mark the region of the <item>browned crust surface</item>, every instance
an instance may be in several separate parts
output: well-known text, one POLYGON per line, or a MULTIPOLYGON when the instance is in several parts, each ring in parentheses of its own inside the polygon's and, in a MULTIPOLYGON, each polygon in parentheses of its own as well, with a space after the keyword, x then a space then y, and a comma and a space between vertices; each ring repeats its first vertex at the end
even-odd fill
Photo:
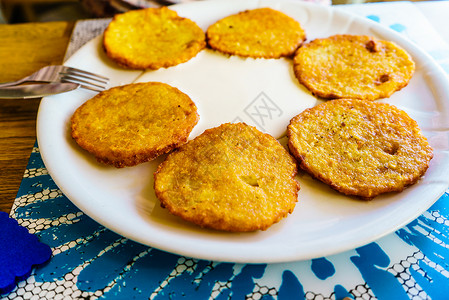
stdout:
POLYGON ((102 92, 86 102, 76 110, 71 119, 72 136, 80 146, 95 156, 99 162, 120 167, 131 166, 151 160, 162 154, 166 153, 178 146, 185 143, 191 131, 199 119, 196 106, 188 96, 177 89, 166 84, 156 82, 131 84, 112 88, 102 92))
POLYGON ((305 33, 299 22, 279 11, 269 8, 258 8, 260 9, 248 10, 224 18, 218 21, 209 27, 206 33, 208 43, 211 48, 228 54, 246 57, 263 58, 277 58, 293 55, 296 49, 302 44, 305 39, 305 33))
POLYGON ((379 40, 373 37, 358 35, 336 35, 326 38, 313 40, 299 48, 294 57, 294 72, 300 83, 307 87, 314 95, 326 99, 349 98, 372 100, 389 97, 395 92, 406 86, 414 73, 415 65, 409 54, 393 42, 379 40))
POLYGON ((150 8, 130 11, 125 13, 116 15, 108 26, 104 33, 103 40, 103 46, 107 56, 120 65, 128 68, 137 69, 156 69, 173 66, 188 61, 206 46, 205 35, 202 29, 195 23, 189 19, 180 17, 176 12, 165 7, 159 8, 150 8))
POLYGON ((382 193, 391 192, 400 192, 407 186, 414 184, 426 171, 433 156, 433 151, 418 127, 417 123, 403 111, 389 104, 360 100, 343 99, 330 101, 306 110, 292 119, 288 127, 289 147, 291 152, 298 160, 302 169, 341 193, 358 196, 366 199, 370 199, 382 193))
POLYGON ((227 123, 215 128, 206 130, 203 134, 171 153, 155 172, 155 191, 163 206, 173 214, 201 226, 213 229, 236 232, 263 230, 285 217, 292 212, 296 204, 299 186, 294 177, 297 171, 295 159, 273 137, 243 123, 231 124, 227 123))

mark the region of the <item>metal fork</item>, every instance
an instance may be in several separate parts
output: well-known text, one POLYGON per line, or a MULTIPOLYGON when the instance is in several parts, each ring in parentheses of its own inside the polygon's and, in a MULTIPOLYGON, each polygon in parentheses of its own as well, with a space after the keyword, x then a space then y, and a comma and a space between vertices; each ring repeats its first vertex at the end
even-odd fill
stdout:
POLYGON ((59 65, 53 65, 44 67, 32 74, 19 80, 11 82, 0 83, 0 87, 14 86, 20 84, 28 82, 66 82, 79 84, 83 88, 99 92, 103 91, 107 86, 109 79, 106 77, 82 70, 70 67, 59 65))

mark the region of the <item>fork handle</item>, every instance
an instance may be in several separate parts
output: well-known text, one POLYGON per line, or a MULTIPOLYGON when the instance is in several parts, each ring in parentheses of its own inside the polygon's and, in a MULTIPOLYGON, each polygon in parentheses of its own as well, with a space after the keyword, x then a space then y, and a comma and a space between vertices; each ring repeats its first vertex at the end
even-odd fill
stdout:
POLYGON ((5 87, 13 86, 26 82, 26 80, 24 79, 20 79, 16 81, 15 81, 0 83, 0 88, 5 87))

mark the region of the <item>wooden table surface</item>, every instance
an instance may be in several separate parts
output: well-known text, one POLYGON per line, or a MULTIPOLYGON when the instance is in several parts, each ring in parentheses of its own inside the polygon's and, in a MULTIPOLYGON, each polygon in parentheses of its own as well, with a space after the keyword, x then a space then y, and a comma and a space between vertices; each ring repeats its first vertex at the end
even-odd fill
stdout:
MULTIPOLYGON (((0 82, 15 80, 30 74, 42 67, 51 64, 61 64, 74 26, 74 22, 50 22, 46 23, 31 23, 11 25, 0 24, 0 82)), ((4 100, 0 98, 0 210, 9 213, 19 188, 28 160, 36 139, 36 117, 40 99, 23 100, 19 99, 4 100)))

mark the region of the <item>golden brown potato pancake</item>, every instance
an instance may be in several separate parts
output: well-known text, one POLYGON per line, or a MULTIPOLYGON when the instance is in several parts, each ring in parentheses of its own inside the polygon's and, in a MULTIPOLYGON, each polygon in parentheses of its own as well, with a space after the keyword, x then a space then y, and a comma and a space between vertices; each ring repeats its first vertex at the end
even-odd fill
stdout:
POLYGON ((299 22, 279 11, 269 8, 258 8, 260 9, 247 10, 224 18, 218 21, 209 27, 206 33, 208 43, 211 48, 228 54, 246 57, 261 58, 277 58, 293 55, 296 49, 302 44, 305 39, 305 33, 299 22))
POLYGON ((370 199, 382 193, 391 192, 400 192, 407 186, 414 184, 426 171, 433 156, 432 149, 415 121, 408 116, 405 112, 389 104, 360 100, 341 99, 329 101, 306 110, 293 118, 288 126, 289 148, 292 154, 298 159, 301 168, 307 172, 313 177, 322 181, 341 193, 358 196, 366 199, 370 199))
POLYGON ((395 92, 406 86, 414 73, 415 65, 409 54, 393 42, 379 40, 373 37, 358 35, 336 35, 328 38, 316 39, 298 49, 294 58, 294 72, 300 83, 307 87, 314 95, 326 99, 349 98, 372 100, 389 97, 395 92))
POLYGON ((99 162, 119 167, 131 166, 151 160, 162 154, 166 153, 186 142, 191 131, 199 119, 196 106, 188 96, 177 89, 166 84, 155 82, 131 84, 112 88, 102 92, 87 101, 76 110, 71 119, 72 136, 80 146, 95 156, 99 162))
POLYGON ((190 19, 180 17, 176 12, 165 7, 160 8, 150 8, 138 10, 134 10, 121 14, 116 15, 108 26, 104 33, 103 44, 107 56, 119 64, 125 67, 135 69, 156 69, 170 67, 188 61, 206 46, 205 35, 202 29, 190 19))
POLYGON ((155 172, 155 191, 162 205, 175 215, 201 226, 218 230, 237 232, 264 230, 292 212, 297 201, 299 185, 294 178, 297 171, 295 159, 273 137, 243 123, 230 124, 228 123, 208 130, 170 154, 155 172))

